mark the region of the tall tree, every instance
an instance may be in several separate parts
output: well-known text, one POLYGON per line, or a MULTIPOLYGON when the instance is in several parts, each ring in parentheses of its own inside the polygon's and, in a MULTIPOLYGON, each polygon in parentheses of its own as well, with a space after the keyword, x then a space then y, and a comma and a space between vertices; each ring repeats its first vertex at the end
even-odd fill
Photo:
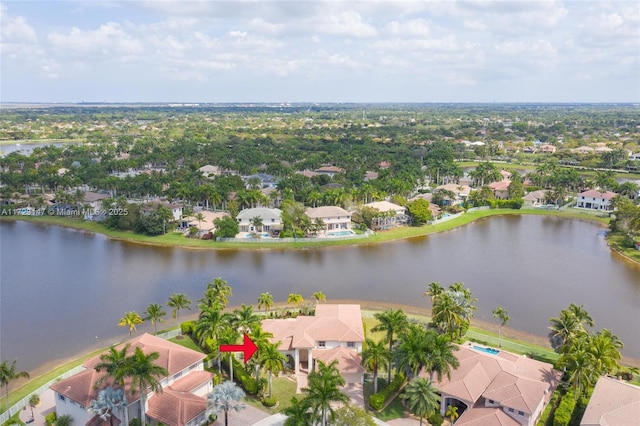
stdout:
POLYGON ((163 322, 166 315, 166 313, 160 304, 153 303, 148 306, 144 312, 145 316, 142 320, 149 320, 154 327, 155 332, 157 333, 157 322, 163 322))
POLYGON ((432 382, 424 378, 416 378, 411 380, 405 389, 403 398, 406 400, 410 412, 420 417, 420 425, 422 426, 423 418, 427 417, 434 413, 439 407, 439 398, 436 389, 433 387, 432 382))
POLYGON ((100 356, 100 361, 94 367, 95 370, 99 372, 105 372, 106 374, 99 378, 96 384, 98 387, 107 379, 111 378, 115 385, 124 386, 125 377, 128 377, 130 370, 130 360, 128 356, 130 345, 128 342, 119 351, 115 346, 111 346, 108 352, 105 353, 100 356))
POLYGON ((305 301, 301 294, 294 293, 290 293, 287 300, 287 304, 291 304, 295 306, 297 306, 305 301))
POLYGON ((436 377, 440 382, 444 374, 450 379, 451 368, 455 369, 459 367, 459 362, 454 353, 458 348, 450 340, 448 336, 439 334, 434 330, 427 330, 427 349, 428 359, 425 367, 430 373, 430 380, 433 382, 436 377))
POLYGON ((502 332, 502 328, 507 325, 507 324, 510 319, 508 313, 503 307, 499 306, 497 308, 492 311, 493 316, 498 319, 500 320, 499 333, 499 347, 501 347, 502 332))
POLYGON ((260 350, 258 361, 268 373, 269 397, 272 397, 272 376, 275 372, 276 375, 283 370, 287 359, 278 349, 281 342, 276 342, 278 343, 264 345, 260 350))
POLYGON ((230 303, 228 298, 232 296, 232 288, 228 284, 228 282, 219 277, 215 277, 212 281, 208 283, 203 297, 199 301, 199 309, 204 310, 218 304, 224 308, 230 303))
POLYGON ((160 393, 162 392, 162 387, 158 379, 168 376, 169 372, 164 368, 153 363, 160 357, 159 352, 153 352, 146 355, 140 347, 136 347, 130 361, 130 368, 128 376, 131 380, 130 387, 132 393, 140 391, 140 416, 142 426, 146 426, 145 411, 147 392, 150 391, 160 393))
POLYGON ((255 328, 260 326, 260 317, 253 312, 253 307, 249 305, 242 304, 241 308, 234 309, 231 315, 230 321, 235 329, 242 333, 249 333, 255 328))
POLYGON ((390 364, 391 353, 389 351, 385 346, 385 342, 381 341, 376 342, 370 339, 365 339, 365 347, 361 354, 362 358, 362 365, 369 370, 373 372, 374 376, 374 393, 377 393, 378 383, 378 372, 380 368, 389 368, 390 364))
MULTIPOLYGON (((372 328, 371 331, 376 332, 381 331, 386 333, 386 340, 389 345, 389 352, 391 353, 393 349, 394 339, 394 335, 397 335, 403 332, 408 326, 408 319, 405 313, 400 309, 397 310, 392 309, 379 313, 377 313, 373 316, 378 320, 379 324, 372 328)), ((390 383, 391 379, 391 366, 389 366, 387 383, 390 383)))
POLYGON ((128 327, 130 336, 136 329, 136 325, 141 324, 144 322, 142 318, 136 311, 131 311, 126 313, 119 321, 118 326, 123 327, 128 327))
POLYGON ((290 405, 282 411, 287 417, 284 424, 286 426, 309 426, 314 424, 314 420, 311 413, 309 412, 309 408, 305 401, 299 399, 295 397, 291 397, 290 405))
POLYGON ((29 378, 28 372, 24 371, 16 371, 16 364, 17 360, 14 360, 9 366, 8 361, 3 361, 0 365, 0 384, 5 388, 6 398, 6 408, 9 409, 9 383, 13 380, 20 378, 29 378))
POLYGON ((405 332, 401 334, 398 345, 394 354, 398 369, 404 371, 406 377, 410 379, 418 375, 421 369, 428 365, 429 360, 428 345, 429 338, 427 334, 427 330, 422 326, 417 324, 411 324, 405 332))
POLYGON ((305 401, 309 406, 311 412, 320 419, 321 426, 327 426, 328 421, 332 421, 335 412, 332 403, 349 403, 349 398, 339 388, 345 384, 344 378, 340 374, 337 368, 337 359, 327 365, 323 361, 318 361, 316 370, 312 371, 308 376, 308 388, 303 388, 303 392, 306 393, 305 401))
POLYGON ((258 299, 258 309, 261 309, 263 306, 265 310, 265 316, 267 312, 272 306, 273 308, 273 299, 272 295, 268 292, 263 292, 258 299))
POLYGON ((31 418, 34 419, 34 408, 40 403, 40 399, 39 395, 35 394, 32 394, 29 399, 29 405, 31 409, 31 418))
POLYGON ((179 311, 182 309, 186 309, 191 310, 190 306, 192 302, 188 299, 186 295, 181 293, 175 293, 170 296, 166 305, 172 308, 172 318, 174 319, 179 318, 179 311))
POLYGON ((245 404, 240 402, 245 396, 245 394, 243 390, 237 387, 235 383, 230 381, 226 381, 215 387, 208 397, 208 405, 217 413, 224 412, 225 426, 228 426, 228 415, 229 411, 233 410, 237 412, 245 408, 245 404))
POLYGON ((424 296, 426 296, 430 298, 432 303, 433 304, 438 297, 445 291, 444 287, 441 286, 439 282, 433 282, 429 283, 427 291, 425 291, 424 296))

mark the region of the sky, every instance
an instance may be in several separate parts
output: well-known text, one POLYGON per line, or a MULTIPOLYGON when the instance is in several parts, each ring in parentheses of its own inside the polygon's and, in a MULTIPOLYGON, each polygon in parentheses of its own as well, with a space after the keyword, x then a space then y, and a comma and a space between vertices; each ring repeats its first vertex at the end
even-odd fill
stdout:
POLYGON ((0 1, 0 102, 439 102, 640 102, 640 1, 561 1, 551 0, 529 1, 373 1, 262 1, 144 1, 0 1))

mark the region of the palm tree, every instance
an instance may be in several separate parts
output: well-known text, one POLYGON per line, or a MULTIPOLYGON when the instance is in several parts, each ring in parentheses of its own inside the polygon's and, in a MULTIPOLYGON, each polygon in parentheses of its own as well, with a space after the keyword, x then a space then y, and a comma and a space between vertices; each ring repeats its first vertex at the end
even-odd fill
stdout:
POLYGON ((273 299, 272 295, 268 292, 263 292, 258 299, 258 309, 265 308, 265 317, 267 312, 272 306, 273 308, 273 299))
MULTIPOLYGON (((195 329, 195 335, 198 339, 199 344, 210 349, 214 349, 220 342, 220 338, 226 328, 227 330, 230 326, 231 315, 229 314, 223 313, 221 309, 213 307, 205 310, 201 312, 199 318, 196 322, 195 329)), ((217 356, 219 371, 221 371, 221 363, 220 356, 217 356)))
POLYGON ((255 376, 257 380, 259 377, 259 372, 260 364, 258 360, 261 352, 264 347, 270 343, 270 338, 273 338, 273 334, 265 331, 259 326, 251 330, 249 334, 252 340, 258 349, 257 350, 257 356, 251 358, 250 362, 255 363, 255 376))
POLYGON ((326 297, 324 293, 320 291, 316 291, 318 292, 314 292, 312 296, 316 301, 316 303, 327 300, 326 299, 326 297))
POLYGON ((198 222, 198 228, 200 231, 201 226, 201 222, 205 220, 203 213, 199 212, 194 215, 195 218, 198 222))
POLYGON ((34 394, 30 396, 29 400, 29 404, 31 408, 31 412, 32 416, 31 415, 32 420, 34 418, 34 414, 33 409, 40 403, 40 399, 39 395, 35 394, 34 394))
POLYGON ((446 291, 436 298, 432 311, 432 324, 437 328, 443 332, 445 332, 453 339, 454 337, 463 326, 465 322, 464 317, 459 304, 450 292, 446 291))
POLYGON ((598 375, 595 369, 595 357, 588 349, 588 337, 585 336, 580 339, 571 342, 570 346, 570 350, 566 351, 558 360, 558 364, 565 369, 569 376, 568 381, 574 388, 576 398, 586 393, 587 389, 593 386, 597 380, 598 375))
POLYGON ((251 224, 254 228, 256 233, 257 232, 262 232, 262 228, 264 224, 263 221, 263 220, 260 216, 256 216, 251 219, 251 224), (257 230, 260 229, 259 231, 257 230))
POLYGON ((391 356, 383 341, 376 342, 370 339, 366 339, 365 344, 366 348, 362 351, 362 365, 369 370, 373 371, 374 377, 374 393, 377 393, 378 383, 378 372, 379 368, 389 368, 389 363, 391 356))
POLYGON ((228 282, 219 277, 215 277, 212 281, 208 283, 203 298, 199 299, 199 307, 201 311, 212 307, 215 305, 220 305, 225 308, 229 302, 228 297, 232 297, 232 288, 228 284, 228 282))
POLYGON ((439 282, 430 282, 427 290, 424 294, 424 296, 430 297, 432 304, 434 304, 436 299, 442 294, 445 290, 440 284, 439 282))
POLYGON ((395 357, 398 369, 404 371, 407 378, 411 378, 417 375, 423 367, 427 366, 429 362, 428 353, 429 348, 428 345, 429 338, 426 329, 422 326, 415 324, 411 324, 406 332, 402 334, 395 352, 395 357))
POLYGON ((502 329, 507 324, 510 319, 508 313, 505 309, 500 306, 499 306, 494 310, 492 312, 494 317, 500 319, 499 336, 499 347, 501 347, 501 343, 502 329))
POLYGON ((136 330, 136 325, 141 324, 144 322, 142 318, 138 313, 134 311, 129 312, 125 313, 124 317, 121 318, 117 326, 124 327, 129 327, 129 334, 131 337, 132 332, 136 330))
POLYGON ((116 385, 124 386, 124 379, 129 376, 130 366, 128 355, 130 344, 126 343, 119 351, 115 346, 111 347, 108 352, 101 355, 100 358, 100 362, 93 367, 98 372, 105 371, 106 374, 99 378, 95 386, 100 386, 106 379, 111 378, 116 385))
POLYGON ((252 330, 260 325, 260 317, 253 312, 253 307, 249 305, 242 304, 240 308, 235 309, 232 313, 230 320, 236 330, 248 333, 252 330))
MULTIPOLYGON (((124 390, 121 388, 114 389, 109 385, 98 393, 97 399, 91 401, 88 407, 89 411, 98 416, 104 421, 105 421, 109 418, 110 425, 113 426, 113 414, 116 409, 121 410, 126 414, 126 410, 128 405, 124 390)), ((124 424, 128 424, 125 420, 124 424)))
POLYGON ((594 322, 592 318, 584 308, 584 304, 579 306, 575 304, 571 303, 568 308, 568 310, 576 319, 581 325, 586 332, 586 326, 592 327, 594 326, 594 322))
POLYGON ((173 308, 172 313, 172 318, 174 319, 179 318, 179 311, 182 309, 186 309, 191 310, 190 306, 192 302, 187 298, 185 294, 179 293, 175 293, 170 296, 166 305, 173 308))
POLYGON ((16 372, 16 364, 17 360, 14 360, 9 367, 8 361, 3 361, 0 365, 0 385, 5 388, 6 398, 6 408, 9 409, 9 386, 10 381, 20 378, 29 378, 28 372, 24 371, 16 372))
POLYGON ((55 424, 57 426, 71 426, 74 420, 71 416, 67 414, 68 415, 63 415, 57 418, 55 424))
POLYGON ((290 401, 290 405, 281 412, 287 416, 287 418, 284 424, 286 426, 308 426, 312 424, 314 420, 310 417, 309 408, 305 401, 306 400, 300 400, 294 397, 292 397, 290 401))
POLYGON ((569 346, 573 340, 585 334, 585 330, 580 321, 573 312, 566 310, 561 310, 559 318, 550 318, 550 322, 551 324, 549 328, 551 330, 549 334, 551 345, 557 352, 562 352, 564 347, 569 346))
POLYGON ((300 303, 304 302, 303 296, 300 294, 292 293, 288 295, 287 304, 292 304, 297 307, 300 303))
POLYGON ((157 322, 164 322, 163 317, 166 316, 166 312, 162 310, 162 305, 153 303, 148 306, 144 312, 145 316, 142 320, 148 320, 154 325, 154 329, 157 334, 157 322))
POLYGON ((153 392, 162 393, 162 386, 158 380, 159 378, 168 376, 169 372, 163 367, 153 364, 160 356, 158 352, 153 352, 146 355, 140 347, 136 347, 134 353, 130 358, 130 370, 127 376, 131 378, 130 388, 132 393, 140 391, 140 416, 142 426, 145 426, 145 415, 144 410, 148 390, 153 392))
MULTIPOLYGON (((408 320, 406 314, 400 309, 396 310, 390 309, 390 310, 375 314, 375 318, 379 321, 379 324, 372 328, 371 331, 376 332, 381 331, 386 332, 386 340, 389 344, 389 352, 392 352, 394 340, 394 334, 399 334, 408 327, 408 320)), ((388 378, 387 383, 390 383, 391 379, 391 366, 388 367, 388 378)))
POLYGON ((446 412, 445 413, 445 417, 446 417, 451 421, 452 425, 459 416, 458 411, 458 407, 456 406, 449 405, 446 412))
POLYGON ((333 420, 334 410, 331 403, 348 403, 349 399, 338 387, 345 385, 345 380, 340 374, 336 366, 338 362, 335 360, 328 365, 319 360, 317 366, 317 371, 312 371, 308 376, 309 387, 301 389, 307 394, 305 401, 309 406, 312 413, 320 419, 322 426, 326 426, 329 419, 333 420))
POLYGON ((434 330, 427 330, 427 344, 428 360, 425 367, 430 373, 430 380, 433 382, 436 377, 440 382, 444 374, 450 379, 451 368, 456 369, 459 367, 459 362, 454 353, 459 348, 454 345, 446 335, 440 335, 434 330))
POLYGON ((239 411, 245 408, 245 404, 239 402, 245 395, 244 391, 236 386, 235 382, 226 381, 221 384, 214 387, 213 391, 208 395, 208 405, 214 409, 212 410, 216 413, 224 412, 225 426, 228 426, 228 413, 230 410, 239 411))
POLYGON ((594 368, 597 375, 604 375, 612 373, 620 368, 619 361, 621 356, 619 350, 623 345, 617 336, 613 334, 607 329, 604 329, 589 338, 588 350, 594 357, 594 368))
POLYGON ((433 388, 432 382, 424 378, 415 378, 409 382, 404 392, 404 398, 407 402, 410 412, 420 417, 420 425, 422 426, 423 418, 429 416, 439 408, 439 398, 434 387, 433 388))
POLYGON ((275 373, 276 375, 283 370, 287 359, 278 349, 281 342, 277 342, 276 344, 265 344, 260 350, 258 361, 268 372, 269 396, 270 398, 272 395, 272 374, 275 373))

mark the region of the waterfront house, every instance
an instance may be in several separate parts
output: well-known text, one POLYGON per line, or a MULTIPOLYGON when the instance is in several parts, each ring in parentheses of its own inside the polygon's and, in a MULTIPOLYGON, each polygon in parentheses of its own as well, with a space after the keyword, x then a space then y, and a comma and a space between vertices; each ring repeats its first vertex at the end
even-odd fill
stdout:
POLYGON ((282 219, 281 217, 282 211, 276 208, 272 208, 259 207, 241 210, 236 217, 239 227, 240 232, 265 232, 272 234, 276 231, 282 230, 282 219), (262 222, 262 226, 260 226, 258 230, 253 223, 253 219, 257 217, 260 218, 262 222))
POLYGON ((579 426, 597 426, 630 425, 640 426, 640 387, 609 377, 604 376, 599 378, 594 389, 579 426))
POLYGON ((407 225, 410 221, 410 217, 406 213, 406 208, 402 206, 386 201, 379 201, 365 204, 363 207, 369 207, 378 210, 386 215, 382 217, 375 218, 372 224, 372 228, 375 230, 379 230, 390 229, 399 226, 407 225))
POLYGON ((602 211, 613 211, 613 206, 610 201, 618 194, 610 191, 605 191, 603 192, 595 189, 591 189, 578 194, 576 204, 576 208, 579 208, 602 211))
POLYGON ((493 182, 488 185, 494 193, 495 198, 504 200, 509 198, 509 186, 512 182, 508 180, 501 180, 503 181, 493 182))
MULTIPOLYGON (((139 418, 143 412, 149 425, 154 426, 161 424, 168 426, 198 426, 204 423, 208 416, 206 395, 213 390, 211 373, 205 371, 203 361, 206 355, 146 333, 129 341, 129 356, 139 347, 146 355, 156 352, 160 355, 155 364, 164 368, 169 372, 168 376, 159 379, 163 392, 146 391, 145 406, 141 411, 140 391, 131 392, 130 381, 125 382, 124 389, 128 404, 126 417, 123 409, 113 414, 115 425, 127 419, 139 418)), ((76 425, 91 425, 102 424, 101 419, 88 410, 91 401, 97 399, 99 391, 112 384, 108 378, 97 388, 96 383, 107 373, 97 372, 94 368, 100 361, 100 355, 83 362, 84 370, 66 379, 60 380, 49 387, 54 391, 57 416, 70 415, 76 425)), ((121 344, 115 348, 120 351, 126 344, 121 344)))
POLYGON ((250 186, 250 180, 254 179, 260 182, 260 188, 276 188, 279 181, 279 179, 270 174, 262 173, 255 173, 257 174, 250 175, 243 178, 243 179, 248 189, 250 186))
MULTIPOLYGON (((552 365, 508 352, 468 343, 458 346, 458 350, 454 353, 460 364, 458 368, 451 371, 450 379, 445 376, 434 384, 441 396, 440 411, 443 416, 449 406, 456 406, 460 415, 455 426, 466 426, 492 424, 498 424, 504 426, 534 426, 559 383, 563 372, 554 370, 552 365)), ((421 375, 428 376, 428 372, 421 375)))
POLYGON ((325 174, 331 177, 332 177, 336 174, 345 172, 345 170, 339 167, 335 166, 323 166, 315 170, 316 173, 321 174, 325 174))
POLYGON ((448 183, 448 184, 438 186, 434 190, 434 192, 442 190, 450 191, 455 195, 454 199, 449 200, 448 199, 449 203, 445 205, 456 205, 464 203, 467 199, 471 191, 471 187, 467 185, 463 184, 448 183))
POLYGON ((545 204, 545 197, 548 190, 537 190, 529 193, 523 197, 524 207, 538 207, 545 204))
POLYGON ((313 360, 320 360, 327 363, 337 360, 339 370, 347 384, 363 384, 364 369, 361 365, 361 354, 364 335, 360 306, 347 304, 317 304, 314 317, 301 315, 296 318, 278 319, 267 319, 262 321, 263 331, 272 333, 274 337, 270 339, 271 343, 280 342, 278 349, 287 357, 296 374, 307 373, 313 369, 313 360))
POLYGON ((179 221, 182 217, 183 213, 183 209, 182 205, 167 202, 168 201, 155 200, 144 204, 141 208, 141 214, 148 214, 153 211, 157 210, 159 206, 163 206, 167 208, 172 212, 172 221, 179 221))
POLYGON ((305 214, 314 222, 319 219, 324 222, 324 228, 322 232, 327 233, 327 231, 344 230, 351 229, 351 213, 338 206, 323 206, 319 207, 306 209, 305 214))
POLYGON ((197 212, 190 216, 184 217, 180 220, 180 229, 187 229, 193 226, 198 229, 198 235, 203 235, 210 232, 213 233, 215 230, 215 226, 214 221, 219 218, 229 216, 229 213, 225 212, 215 212, 205 210, 197 212), (202 213, 202 218, 199 222, 196 216, 198 213, 202 213))

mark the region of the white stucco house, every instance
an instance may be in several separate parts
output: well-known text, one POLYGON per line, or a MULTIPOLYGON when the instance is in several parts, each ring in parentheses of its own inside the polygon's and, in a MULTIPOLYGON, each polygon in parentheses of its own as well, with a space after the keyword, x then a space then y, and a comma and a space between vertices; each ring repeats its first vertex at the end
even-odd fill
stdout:
POLYGON ((595 189, 591 189, 578 194, 576 204, 576 208, 604 211, 613 211, 613 207, 611 201, 617 194, 610 191, 605 191, 603 192, 595 189))
POLYGON ((274 231, 281 231, 283 225, 281 216, 282 212, 280 209, 272 208, 259 207, 241 210, 236 217, 239 226, 240 232, 266 232, 272 235, 274 231), (262 225, 257 230, 252 220, 258 216, 262 221, 262 225))
POLYGON ((264 331, 272 333, 274 337, 269 340, 273 343, 279 343, 279 350, 287 356, 297 375, 301 372, 308 372, 313 369, 314 361, 320 360, 327 364, 337 359, 339 370, 347 384, 359 384, 363 383, 365 369, 361 366, 361 354, 364 335, 360 306, 347 304, 317 304, 314 316, 300 316, 296 318, 280 319, 267 319, 262 321, 262 327, 264 331))
MULTIPOLYGON (((168 376, 160 379, 162 393, 148 391, 142 411, 139 391, 132 392, 130 382, 125 382, 124 390, 128 404, 126 417, 123 410, 117 410, 113 415, 113 425, 145 415, 147 423, 151 426, 156 426, 161 423, 167 426, 198 426, 204 423, 209 414, 206 397, 213 389, 212 374, 204 370, 204 354, 192 350, 146 333, 129 341, 128 354, 132 354, 139 347, 146 355, 156 352, 160 355, 155 364, 164 368, 169 372, 168 376)), ((54 391, 57 416, 70 415, 76 425, 85 425, 94 426, 109 425, 111 419, 104 421, 98 416, 88 411, 91 401, 96 399, 100 391, 113 383, 108 379, 96 386, 105 373, 96 371, 94 367, 101 361, 100 355, 83 362, 84 370, 66 379, 60 380, 49 387, 54 391)), ((126 344, 122 344, 115 348, 120 351, 126 344)))
POLYGON ((323 232, 338 230, 346 230, 351 229, 351 213, 338 206, 323 206, 319 207, 306 209, 305 213, 314 223, 317 219, 321 219, 325 224, 323 232))

